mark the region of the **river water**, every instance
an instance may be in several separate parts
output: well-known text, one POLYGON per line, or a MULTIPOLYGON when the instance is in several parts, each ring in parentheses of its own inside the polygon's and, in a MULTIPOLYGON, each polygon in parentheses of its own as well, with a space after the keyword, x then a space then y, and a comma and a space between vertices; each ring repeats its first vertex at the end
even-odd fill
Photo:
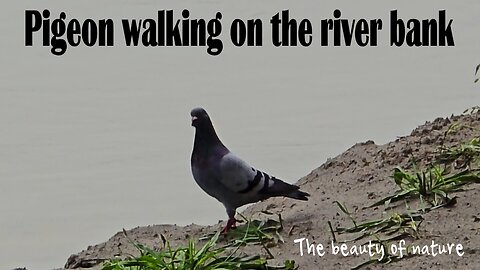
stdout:
POLYGON ((189 111, 194 107, 203 106, 209 112, 221 138, 230 149, 255 166, 292 183, 355 143, 371 139, 380 145, 407 133, 426 120, 459 112, 480 102, 480 86, 473 83, 475 66, 480 62, 480 1, 427 1, 411 4, 395 1, 346 1, 339 3, 332 1, 246 1, 232 2, 208 0, 196 1, 33 1, 1 1, 0 143, 0 269, 24 266, 33 269, 49 269, 62 266, 69 255, 108 238, 123 228, 164 223, 187 224, 191 223, 210 224, 226 218, 223 206, 202 192, 192 180, 189 163, 194 131, 190 125, 189 111), (224 49, 218 57, 209 56, 205 48, 125 47, 120 20, 124 18, 156 18, 157 10, 173 9, 177 17, 184 8, 189 8, 191 18, 212 19, 218 10, 222 15, 224 49), (112 18, 115 23, 115 47, 70 47, 62 57, 51 55, 49 47, 42 47, 40 34, 34 35, 34 47, 25 47, 25 9, 41 10, 50 9, 52 21, 63 10, 69 20, 112 18), (445 9, 451 19, 455 43, 453 47, 398 48, 389 46, 389 13, 396 8, 401 18, 438 18, 438 10, 445 9), (378 47, 321 47, 319 41, 319 20, 332 18, 335 8, 342 10, 342 19, 382 19, 385 28, 379 33, 378 47), (270 17, 285 9, 289 9, 291 18, 309 19, 313 26, 313 41, 310 47, 274 48, 270 38, 270 17), (235 19, 261 18, 263 22, 263 47, 234 47, 229 41, 229 24, 235 19))

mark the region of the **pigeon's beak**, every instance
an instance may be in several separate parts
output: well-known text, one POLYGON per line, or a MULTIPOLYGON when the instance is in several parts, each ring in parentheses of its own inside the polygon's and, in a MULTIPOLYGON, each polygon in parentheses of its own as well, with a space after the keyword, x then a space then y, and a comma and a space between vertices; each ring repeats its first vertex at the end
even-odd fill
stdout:
POLYGON ((192 116, 191 121, 191 125, 194 126, 194 122, 199 118, 195 116, 192 116))

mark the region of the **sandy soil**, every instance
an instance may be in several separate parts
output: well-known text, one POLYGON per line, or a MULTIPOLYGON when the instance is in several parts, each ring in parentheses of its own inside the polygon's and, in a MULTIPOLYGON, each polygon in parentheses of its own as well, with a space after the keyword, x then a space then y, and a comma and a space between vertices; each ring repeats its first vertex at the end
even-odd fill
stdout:
MULTIPOLYGON (((340 155, 331 159, 298 181, 302 189, 310 193, 311 197, 308 203, 282 198, 274 198, 252 205, 242 213, 248 217, 266 218, 258 213, 263 210, 282 215, 284 227, 283 235, 285 242, 269 248, 274 257, 270 262, 275 264, 286 259, 294 259, 301 269, 348 269, 370 259, 369 255, 345 256, 331 254, 332 235, 326 221, 331 221, 333 227, 351 227, 351 220, 333 203, 336 199, 347 206, 357 222, 386 217, 397 211, 401 210, 404 204, 392 210, 385 211, 384 207, 368 208, 365 207, 394 192, 397 188, 391 177, 394 167, 411 168, 409 160, 412 156, 416 158, 419 167, 431 161, 440 145, 453 145, 480 136, 480 112, 469 115, 455 116, 444 119, 440 117, 413 130, 411 134, 384 145, 377 145, 371 141, 356 144, 340 155), (322 257, 306 254, 300 256, 299 245, 293 241, 304 236, 311 242, 325 245, 326 254, 322 257), (444 137, 444 133, 454 123, 460 124, 460 129, 455 133, 444 137)), ((418 239, 411 237, 404 238, 407 244, 430 245, 433 239, 438 244, 456 243, 462 244, 464 253, 461 257, 456 254, 433 256, 423 255, 410 257, 386 265, 376 264, 366 267, 366 269, 386 268, 391 269, 401 269, 415 266, 418 269, 480 269, 480 233, 480 189, 479 185, 470 185, 463 191, 451 195, 456 197, 456 204, 451 207, 443 207, 424 214, 424 220, 418 228, 418 239)), ((197 238, 220 229, 224 223, 210 226, 199 226, 194 224, 183 227, 171 225, 156 225, 137 228, 127 231, 131 238, 142 243, 155 247, 161 246, 160 234, 164 235, 173 245, 184 244, 191 238, 197 238)), ((136 250, 124 237, 120 231, 104 243, 92 246, 83 251, 68 258, 65 268, 99 269, 102 260, 120 254, 135 254, 136 250)), ((351 234, 336 235, 339 241, 353 239, 351 234)), ((265 255, 265 251, 259 248, 249 248, 248 253, 259 253, 265 255)), ((365 243, 365 240, 348 243, 348 248, 365 243)))

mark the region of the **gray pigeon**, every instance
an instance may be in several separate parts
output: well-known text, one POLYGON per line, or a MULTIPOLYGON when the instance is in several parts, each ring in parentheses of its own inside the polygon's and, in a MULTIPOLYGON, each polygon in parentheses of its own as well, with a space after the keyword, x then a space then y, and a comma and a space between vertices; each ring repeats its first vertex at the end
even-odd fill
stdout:
POLYGON ((193 176, 198 185, 208 194, 222 203, 225 207, 229 218, 226 226, 222 232, 227 232, 231 229, 236 227, 235 213, 237 208, 246 204, 252 203, 272 197, 283 196, 295 199, 307 201, 309 194, 299 190, 298 186, 292 185, 285 182, 254 168, 231 152, 220 140, 216 133, 211 120, 206 111, 202 108, 196 108, 191 111, 192 124, 196 129, 193 149, 191 159, 191 167, 193 176))

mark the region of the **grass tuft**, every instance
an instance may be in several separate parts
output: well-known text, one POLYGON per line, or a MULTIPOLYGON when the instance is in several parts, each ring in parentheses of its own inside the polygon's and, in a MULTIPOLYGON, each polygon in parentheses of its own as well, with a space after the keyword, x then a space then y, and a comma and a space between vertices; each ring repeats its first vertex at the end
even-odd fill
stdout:
POLYGON ((422 213, 416 211, 408 213, 398 214, 400 213, 394 213, 387 217, 382 219, 369 220, 364 222, 358 223, 353 219, 349 213, 342 210, 346 214, 347 214, 354 224, 352 227, 338 227, 334 230, 331 228, 333 236, 334 233, 343 234, 347 233, 354 234, 358 234, 358 236, 352 239, 343 242, 348 242, 357 241, 370 236, 383 237, 382 241, 389 241, 402 238, 408 236, 417 237, 418 231, 418 227, 423 220, 422 213))
POLYGON ((187 246, 173 248, 163 235, 161 236, 164 244, 164 248, 158 251, 149 248, 139 243, 132 241, 124 230, 125 237, 139 250, 139 256, 131 256, 125 259, 114 259, 106 261, 103 266, 102 270, 194 270, 233 269, 283 269, 290 270, 297 269, 293 260, 286 260, 283 265, 277 266, 271 266, 267 264, 267 259, 257 255, 252 256, 243 254, 239 254, 239 248, 245 246, 258 244, 263 246, 272 259, 273 256, 268 249, 266 243, 270 243, 275 238, 269 233, 274 232, 278 234, 282 227, 280 215, 279 221, 271 220, 270 219, 264 222, 256 220, 246 220, 246 224, 241 226, 226 236, 233 238, 225 244, 220 246, 218 243, 220 232, 211 235, 203 246, 197 247, 196 241, 190 240, 187 246))
POLYGON ((393 195, 390 195, 376 202, 369 206, 370 207, 385 205, 386 209, 392 202, 414 198, 418 198, 422 201, 425 201, 434 206, 442 205, 446 203, 451 202, 451 198, 447 197, 449 193, 456 192, 462 190, 463 186, 473 183, 480 183, 480 174, 478 169, 473 170, 468 169, 452 174, 448 174, 447 170, 437 165, 435 165, 425 170, 421 171, 415 168, 413 172, 406 171, 401 168, 395 168, 392 177, 399 188, 393 195))
POLYGON ((468 141, 459 145, 452 147, 441 147, 438 154, 436 158, 436 162, 440 164, 447 164, 452 163, 456 161, 455 168, 464 168, 466 167, 471 168, 472 164, 477 164, 480 160, 480 137, 476 137, 468 141))
MULTIPOLYGON (((377 243, 387 246, 390 241, 403 239, 407 237, 420 238, 419 227, 422 223, 424 214, 442 207, 450 207, 456 205, 457 197, 450 197, 452 193, 463 191, 467 185, 480 182, 480 137, 475 137, 464 143, 448 147, 442 145, 448 135, 454 134, 465 128, 472 128, 454 123, 445 131, 442 142, 433 161, 426 165, 426 169, 418 169, 412 156, 411 171, 398 167, 394 169, 391 177, 398 188, 394 193, 383 198, 368 206, 368 208, 384 205, 384 210, 390 210, 401 205, 392 203, 403 201, 407 209, 402 213, 391 213, 384 218, 357 222, 349 211, 347 207, 338 201, 334 201, 342 212, 352 221, 353 227, 339 227, 333 228, 329 220, 328 224, 334 241, 338 241, 335 234, 352 234, 353 239, 343 241, 343 242, 358 241, 365 238, 374 239, 377 243), (409 206, 410 201, 415 201, 420 207, 414 211, 409 206)), ((358 269, 375 263, 386 264, 403 259, 387 253, 382 261, 371 259, 360 264, 351 269, 358 269)), ((477 114, 480 110, 478 106, 463 112, 470 114, 477 114)))

